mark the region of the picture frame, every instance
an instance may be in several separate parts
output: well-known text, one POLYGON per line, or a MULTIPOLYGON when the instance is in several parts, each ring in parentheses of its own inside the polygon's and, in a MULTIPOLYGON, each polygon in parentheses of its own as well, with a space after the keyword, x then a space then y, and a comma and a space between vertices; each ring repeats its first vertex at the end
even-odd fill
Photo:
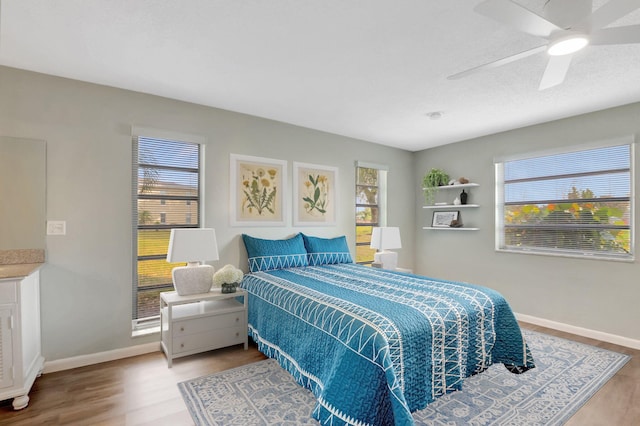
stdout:
POLYGON ((338 190, 338 168, 336 167, 298 162, 293 162, 293 226, 334 226, 337 220, 338 190))
POLYGON ((285 226, 287 217, 287 161, 267 158, 234 154, 230 154, 230 220, 231 226, 285 226))
POLYGON ((450 227, 451 222, 459 219, 459 211, 446 211, 442 210, 440 211, 434 211, 432 221, 432 227, 450 227))

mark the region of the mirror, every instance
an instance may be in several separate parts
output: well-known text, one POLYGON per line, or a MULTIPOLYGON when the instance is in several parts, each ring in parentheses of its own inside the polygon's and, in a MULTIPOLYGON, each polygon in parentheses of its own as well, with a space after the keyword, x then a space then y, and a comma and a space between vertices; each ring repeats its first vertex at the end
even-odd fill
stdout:
POLYGON ((46 227, 46 141, 38 140, 0 136, 0 250, 25 249, 45 249, 46 227))

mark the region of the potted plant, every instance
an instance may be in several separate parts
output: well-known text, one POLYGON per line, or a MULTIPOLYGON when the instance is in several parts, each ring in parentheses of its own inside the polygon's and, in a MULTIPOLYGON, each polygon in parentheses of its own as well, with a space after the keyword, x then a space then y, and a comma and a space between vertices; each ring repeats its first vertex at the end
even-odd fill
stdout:
POLYGON ((428 204, 432 204, 434 200, 439 186, 443 186, 448 184, 449 180, 449 175, 440 169, 432 168, 423 178, 423 189, 425 197, 425 202, 428 204))
POLYGON ((236 292, 236 288, 238 284, 242 281, 243 276, 243 272, 239 269, 234 267, 233 265, 227 264, 222 268, 215 272, 213 278, 213 284, 222 288, 221 293, 231 293, 236 292))

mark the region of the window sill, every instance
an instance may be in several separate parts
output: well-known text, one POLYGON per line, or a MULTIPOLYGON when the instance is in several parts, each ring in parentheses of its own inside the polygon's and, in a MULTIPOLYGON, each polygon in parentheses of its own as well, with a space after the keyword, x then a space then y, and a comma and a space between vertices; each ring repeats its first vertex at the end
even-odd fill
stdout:
POLYGON ((133 330, 131 336, 133 338, 145 336, 155 334, 159 334, 160 332, 160 327, 158 324, 157 326, 146 328, 141 329, 133 330))
POLYGON ((542 256, 566 258, 581 259, 603 261, 607 261, 627 263, 635 263, 635 256, 632 255, 628 256, 612 257, 614 256, 606 256, 594 254, 582 254, 584 255, 565 253, 546 251, 539 251, 522 249, 518 250, 514 249, 496 248, 496 252, 542 256))

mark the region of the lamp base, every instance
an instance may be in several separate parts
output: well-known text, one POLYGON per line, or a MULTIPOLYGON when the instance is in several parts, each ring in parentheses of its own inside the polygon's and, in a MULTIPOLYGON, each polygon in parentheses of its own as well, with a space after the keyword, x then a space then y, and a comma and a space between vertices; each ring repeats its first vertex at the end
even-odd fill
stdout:
POLYGON ((214 269, 212 265, 197 265, 191 266, 175 267, 172 271, 172 275, 174 286, 178 294, 182 296, 209 292, 212 286, 214 269))
POLYGON ((374 263, 380 263, 382 268, 385 269, 395 270, 397 266, 398 258, 398 254, 395 252, 385 250, 385 251, 378 252, 374 254, 374 263))

